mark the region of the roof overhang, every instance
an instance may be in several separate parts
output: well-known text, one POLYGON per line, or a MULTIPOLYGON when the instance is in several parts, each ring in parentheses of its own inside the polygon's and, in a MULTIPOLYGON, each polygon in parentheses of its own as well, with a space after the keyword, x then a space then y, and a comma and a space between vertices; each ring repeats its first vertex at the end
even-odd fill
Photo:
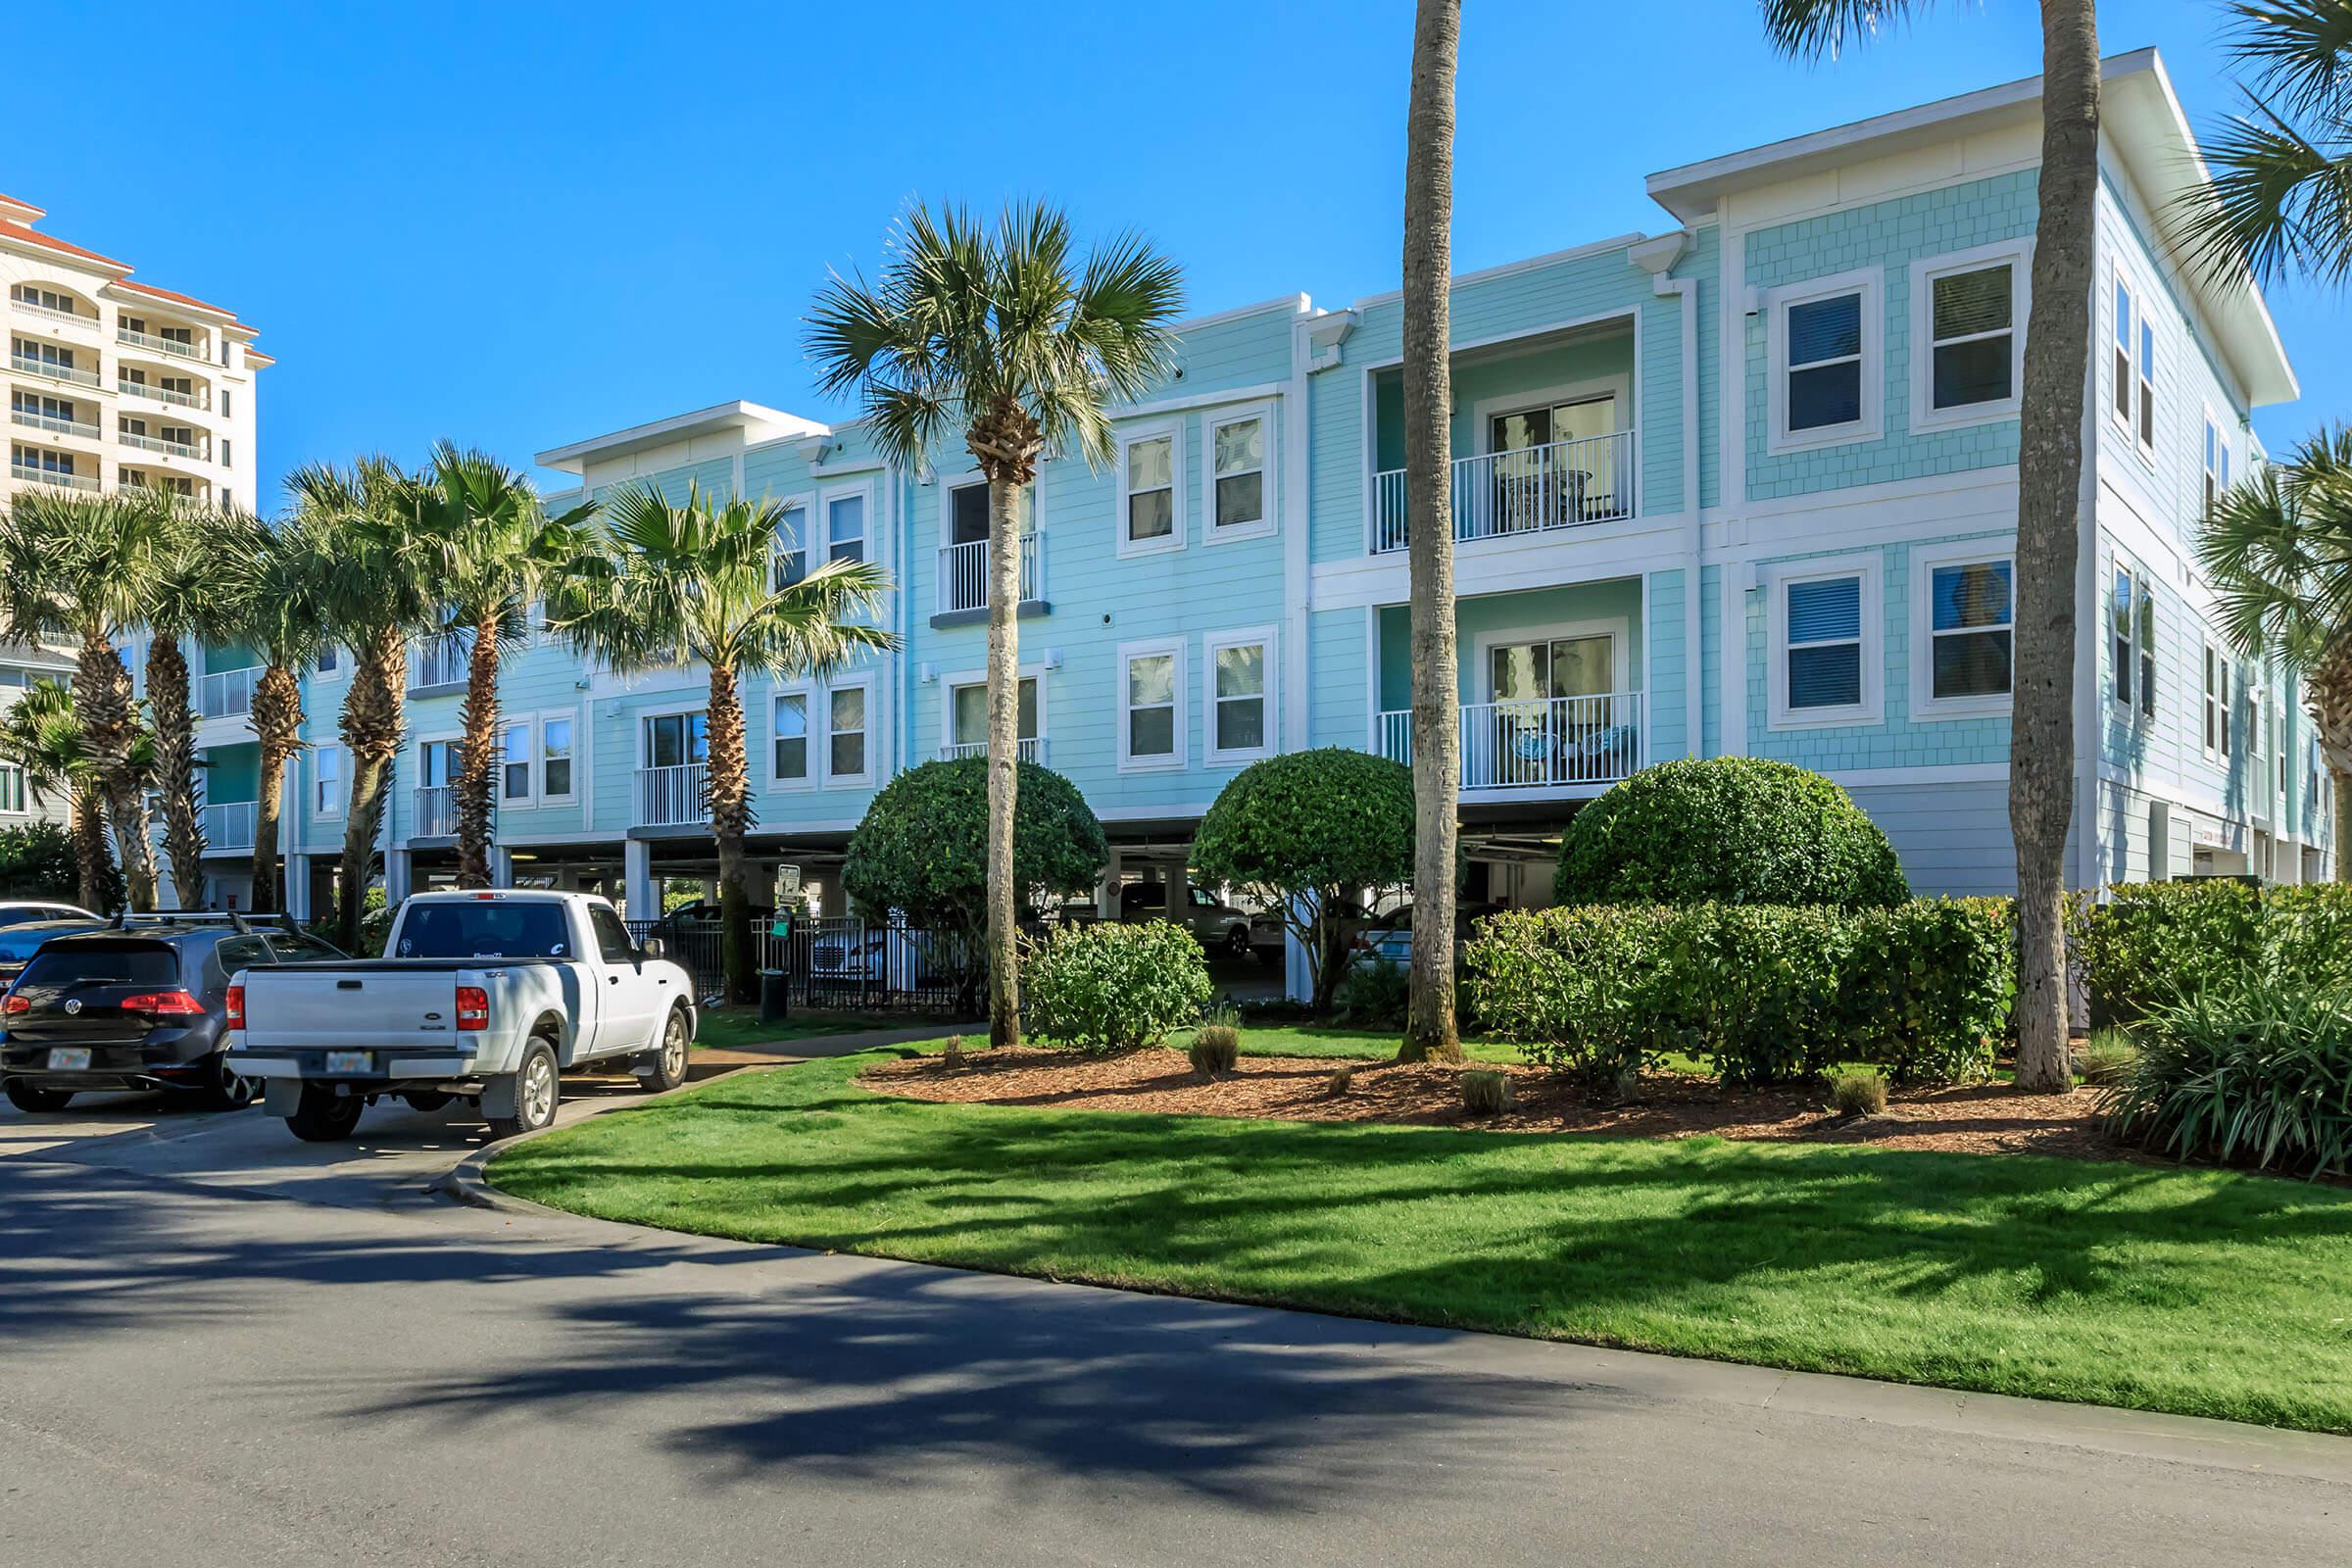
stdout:
POLYGON ((644 450, 701 437, 738 433, 745 441, 825 433, 827 426, 801 416, 739 399, 536 453, 535 463, 550 469, 582 475, 590 463, 613 460, 644 450))

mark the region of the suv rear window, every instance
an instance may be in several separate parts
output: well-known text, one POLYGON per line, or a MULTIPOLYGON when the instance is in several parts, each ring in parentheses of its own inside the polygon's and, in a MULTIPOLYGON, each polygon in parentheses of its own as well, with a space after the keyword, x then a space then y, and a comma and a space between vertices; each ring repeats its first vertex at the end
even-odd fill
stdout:
POLYGON ((418 904, 408 908, 400 926, 396 956, 426 958, 571 957, 568 925, 562 906, 551 902, 468 901, 461 903, 418 904))
POLYGON ((74 940, 42 951, 33 957, 17 984, 24 992, 74 985, 110 984, 169 989, 180 986, 179 956, 173 948, 163 943, 74 940))

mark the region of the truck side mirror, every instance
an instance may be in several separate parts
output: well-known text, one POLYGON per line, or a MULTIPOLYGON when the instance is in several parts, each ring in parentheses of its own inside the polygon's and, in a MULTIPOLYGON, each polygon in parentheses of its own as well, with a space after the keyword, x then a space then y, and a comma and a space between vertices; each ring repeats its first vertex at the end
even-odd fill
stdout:
POLYGON ((661 958, 664 956, 665 948, 663 940, 658 937, 647 937, 641 947, 641 953, 648 958, 661 958))

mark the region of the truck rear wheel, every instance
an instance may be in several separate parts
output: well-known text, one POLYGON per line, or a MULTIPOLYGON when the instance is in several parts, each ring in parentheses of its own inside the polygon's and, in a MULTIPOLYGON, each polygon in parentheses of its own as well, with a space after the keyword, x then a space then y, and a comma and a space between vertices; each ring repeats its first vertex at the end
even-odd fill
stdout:
POLYGON ((651 1069, 637 1075, 641 1088, 648 1093, 662 1093, 678 1087, 686 1081, 689 1047, 686 1019, 683 1011, 673 1008, 667 1016, 651 1069))
POLYGON ((358 1094, 337 1096, 329 1085, 304 1084, 297 1108, 287 1118, 287 1124, 297 1138, 307 1142, 335 1142, 348 1138, 356 1128, 365 1107, 365 1099, 358 1094))
POLYGON ((554 1051, 543 1038, 534 1037, 526 1048, 521 1064, 516 1071, 514 1098, 514 1115, 489 1118, 488 1125, 492 1140, 505 1140, 544 1128, 553 1124, 561 1097, 561 1082, 554 1051))

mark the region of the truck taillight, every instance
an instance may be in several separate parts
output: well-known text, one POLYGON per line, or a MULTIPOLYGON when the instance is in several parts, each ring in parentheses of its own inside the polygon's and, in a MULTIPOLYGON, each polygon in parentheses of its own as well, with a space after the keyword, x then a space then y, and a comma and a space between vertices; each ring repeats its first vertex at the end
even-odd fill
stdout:
POLYGON ((226 989, 225 1013, 225 1026, 230 1029, 243 1030, 246 1026, 245 1004, 245 987, 240 984, 232 984, 226 989))
POLYGON ((175 990, 156 993, 136 994, 123 998, 120 1004, 122 1010, 159 1016, 190 1016, 202 1014, 205 1010, 201 1002, 185 990, 175 990))
POLYGON ((456 988, 456 1026, 459 1031, 480 1031, 486 1029, 488 1020, 488 1004, 486 991, 481 987, 460 986, 456 988))

